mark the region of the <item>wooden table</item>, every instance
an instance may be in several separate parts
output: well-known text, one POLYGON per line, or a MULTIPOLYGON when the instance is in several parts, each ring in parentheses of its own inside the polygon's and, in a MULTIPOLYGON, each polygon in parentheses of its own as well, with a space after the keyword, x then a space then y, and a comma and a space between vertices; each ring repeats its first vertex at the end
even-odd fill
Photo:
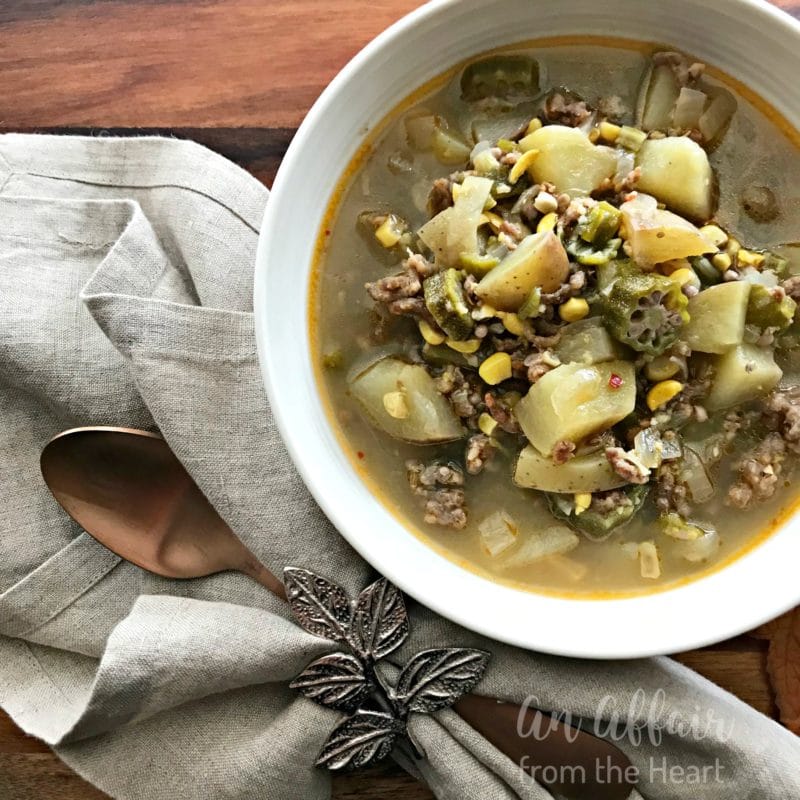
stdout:
MULTIPOLYGON (((299 122, 321 90, 354 53, 389 24, 420 4, 419 0, 336 0, 295 0, 290 4, 248 0, 0 0, 0 131, 48 131, 72 133, 161 133, 196 139, 237 162, 269 185, 299 122)), ((93 800, 106 796, 83 782, 40 743, 23 735, 0 711, 0 797, 4 800, 93 800)), ((679 659, 766 714, 776 714, 765 670, 765 644, 746 636, 715 647, 682 655, 679 659)), ((374 799, 390 796, 397 800, 422 800, 433 796, 390 763, 366 773, 336 779, 334 795, 337 800, 374 799)), ((780 0, 776 3, 800 16, 800 0, 780 0)))

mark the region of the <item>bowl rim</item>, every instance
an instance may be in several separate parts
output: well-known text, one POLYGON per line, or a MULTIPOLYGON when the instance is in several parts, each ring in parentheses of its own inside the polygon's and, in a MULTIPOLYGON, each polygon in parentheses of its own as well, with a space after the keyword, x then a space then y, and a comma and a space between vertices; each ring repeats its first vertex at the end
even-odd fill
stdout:
MULTIPOLYGON (((438 553, 398 521, 382 501, 376 501, 386 525, 401 528, 410 546, 401 548, 405 557, 419 556, 421 547, 431 563, 414 563, 410 570, 396 551, 373 547, 374 533, 363 528, 371 517, 343 504, 339 495, 327 486, 314 453, 300 441, 298 416, 283 400, 283 388, 271 349, 267 346, 270 267, 270 251, 281 205, 292 197, 291 177, 303 157, 308 138, 335 109, 338 97, 347 84, 388 45, 403 37, 409 30, 464 0, 431 0, 391 25, 356 54, 328 85, 303 120, 279 168, 262 223, 255 266, 254 303, 257 349, 262 375, 276 424, 294 465, 317 503, 338 531, 368 563, 405 592, 444 617, 492 639, 525 648, 564 656, 597 659, 630 659, 689 650, 734 637, 788 611, 800 602, 800 587, 782 562, 776 565, 779 574, 774 582, 788 588, 770 604, 754 607, 746 604, 744 613, 712 629, 707 623, 688 635, 678 625, 662 632, 657 639, 609 643, 588 627, 581 631, 592 643, 587 645, 578 633, 557 634, 557 625, 544 637, 529 633, 527 627, 500 626, 473 601, 458 606, 442 599, 444 592, 428 589, 424 581, 445 578, 473 592, 478 580, 504 594, 512 591, 518 598, 528 598, 541 614, 567 613, 567 606, 602 606, 612 617, 624 605, 624 613, 637 627, 645 626, 654 600, 680 596, 684 607, 706 600, 717 577, 743 571, 763 543, 710 575, 657 593, 609 599, 559 597, 519 590, 489 580, 467 570, 438 553)), ((726 6, 747 13, 768 14, 772 23, 793 34, 800 44, 800 22, 766 0, 725 0, 726 6)), ((369 492, 361 477, 353 470, 350 477, 369 492)), ((320 391, 315 375, 311 377, 318 395, 320 391)), ((307 305, 310 286, 306 285, 304 296, 307 305)), ((324 408, 325 425, 332 428, 324 408)), ((309 313, 303 308, 304 328, 309 313)), ((325 209, 330 202, 330 195, 325 197, 325 209)), ((307 347, 308 367, 313 372, 307 347)))

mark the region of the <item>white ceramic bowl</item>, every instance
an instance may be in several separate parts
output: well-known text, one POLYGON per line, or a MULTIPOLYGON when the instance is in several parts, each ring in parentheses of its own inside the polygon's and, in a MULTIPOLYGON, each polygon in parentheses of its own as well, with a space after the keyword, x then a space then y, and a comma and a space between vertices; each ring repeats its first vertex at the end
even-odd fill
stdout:
POLYGON ((435 0, 397 23, 354 58, 317 101, 296 136, 278 174, 263 224, 256 267, 255 307, 259 352, 271 405, 294 462, 321 507, 354 548, 377 569, 413 597, 448 618, 498 640, 548 653, 591 658, 627 658, 681 651, 729 638, 773 618, 800 602, 800 584, 796 573, 800 548, 800 520, 791 521, 760 546, 725 569, 693 583, 658 594, 618 600, 558 599, 508 588, 468 572, 433 551, 398 522, 368 490, 341 449, 326 417, 311 367, 307 317, 309 282, 315 238, 335 185, 369 130, 391 112, 397 101, 456 63, 492 48, 532 38, 577 34, 604 35, 669 44, 715 65, 753 89, 800 128, 800 24, 761 0, 634 0, 435 0))

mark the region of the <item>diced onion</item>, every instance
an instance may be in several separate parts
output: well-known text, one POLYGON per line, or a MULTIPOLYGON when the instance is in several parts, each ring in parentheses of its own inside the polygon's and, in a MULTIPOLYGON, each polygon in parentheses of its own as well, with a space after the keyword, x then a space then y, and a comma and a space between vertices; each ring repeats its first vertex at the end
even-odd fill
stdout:
POLYGON ((616 183, 622 183, 627 177, 636 168, 636 153, 626 150, 621 149, 617 151, 618 158, 617 165, 617 171, 614 179, 616 183))
POLYGON ((514 520, 504 511, 498 511, 483 520, 478 526, 483 548, 492 558, 496 557, 511 547, 517 541, 518 529, 514 520))
POLYGON ((658 468, 661 464, 663 459, 663 447, 660 435, 656 429, 652 428, 643 429, 635 438, 634 443, 634 451, 643 465, 650 469, 658 468))
POLYGON ((683 452, 682 447, 677 438, 673 438, 671 439, 662 439, 662 460, 665 461, 674 460, 681 457, 683 452))
POLYGON ((681 446, 676 440, 663 440, 657 429, 653 428, 645 428, 634 439, 634 452, 642 464, 651 469, 657 469, 663 461, 675 459, 681 457, 681 446))
POLYGON ((500 167, 500 163, 488 149, 484 149, 472 157, 473 164, 478 174, 483 175, 488 175, 500 167))
POLYGON ((558 525, 524 535, 524 540, 519 547, 504 563, 504 568, 515 568, 528 566, 550 556, 562 555, 576 548, 580 541, 578 536, 569 527, 558 525))
POLYGON ((721 88, 716 94, 698 122, 698 127, 707 144, 715 143, 726 131, 737 109, 738 104, 733 94, 721 88))
POLYGON ((658 550, 654 542, 648 541, 640 544, 638 548, 641 576, 646 579, 657 579, 661 577, 661 568, 658 550))
POLYGON ((471 160, 474 161, 475 157, 482 153, 482 152, 490 150, 492 146, 490 142, 485 140, 482 140, 477 143, 472 150, 470 156, 471 160))
POLYGON ((636 542, 627 542, 622 545, 622 550, 624 554, 629 560, 634 561, 638 560, 639 554, 639 544, 636 542))
POLYGON ((584 579, 589 572, 589 568, 586 564, 578 562, 567 556, 561 555, 555 555, 547 558, 544 565, 564 579, 574 583, 578 583, 584 579))
POLYGON ((721 544, 717 531, 711 526, 701 525, 685 521, 678 514, 671 514, 662 518, 662 529, 665 535, 673 539, 673 550, 679 556, 692 563, 696 563, 709 559, 721 544))
POLYGON ((685 131, 697 129, 701 117, 704 111, 708 98, 704 92, 684 87, 682 88, 677 101, 673 115, 673 123, 674 127, 685 131))
POLYGON ((696 503, 704 503, 710 500, 714 494, 714 487, 701 458, 695 451, 687 447, 684 451, 681 475, 690 493, 692 501, 696 503))
POLYGON ((720 541, 718 533, 714 530, 700 530, 701 535, 694 539, 679 541, 675 542, 675 550, 682 558, 691 563, 697 563, 707 560, 712 557, 720 545, 720 541))
POLYGON ((742 280, 755 285, 761 285, 769 288, 773 288, 777 287, 779 282, 776 274, 769 270, 762 272, 753 267, 747 267, 741 271, 742 280))

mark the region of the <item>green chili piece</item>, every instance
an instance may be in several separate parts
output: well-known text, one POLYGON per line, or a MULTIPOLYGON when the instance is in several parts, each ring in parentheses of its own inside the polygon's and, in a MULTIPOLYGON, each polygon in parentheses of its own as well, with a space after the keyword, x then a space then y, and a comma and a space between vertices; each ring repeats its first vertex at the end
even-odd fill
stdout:
POLYGON ((617 235, 623 216, 619 210, 606 201, 602 201, 590 211, 585 222, 581 223, 577 229, 579 235, 582 240, 598 248, 602 247, 617 235))
POLYGON ((723 278, 720 272, 705 255, 689 259, 693 269, 700 279, 703 286, 709 286, 721 283, 723 278))
POLYGON ((622 239, 618 238, 612 239, 605 243, 602 249, 597 250, 590 244, 578 238, 569 241, 566 248, 569 254, 580 264, 586 266, 599 266, 607 263, 617 258, 622 244, 622 239))
POLYGON ((426 278, 423 285, 425 304, 441 329, 451 338, 455 340, 466 340, 472 332, 474 325, 462 283, 462 273, 451 268, 426 278))
POLYGON ((789 263, 788 259, 773 252, 765 252, 765 261, 761 268, 762 271, 773 271, 780 277, 784 276, 787 270, 789 263))
POLYGON ((476 369, 475 364, 471 364, 466 355, 459 353, 446 345, 431 345, 426 343, 423 347, 421 353, 423 360, 430 365, 438 367, 445 367, 451 365, 459 367, 463 369, 476 369))
POLYGON ((636 128, 628 126, 623 126, 616 142, 617 146, 633 152, 638 152, 648 137, 648 134, 636 128))
POLYGON ((517 313, 521 319, 530 319, 539 316, 540 312, 542 291, 540 287, 536 285, 517 313))
POLYGON ((763 285, 758 284, 751 287, 748 303, 746 322, 764 329, 771 328, 785 329, 792 323, 798 304, 790 297, 785 294, 781 295, 763 285))
POLYGON ((490 271, 500 263, 499 259, 490 255, 483 255, 466 253, 462 253, 459 258, 461 265, 466 272, 478 278, 485 276, 490 271))

